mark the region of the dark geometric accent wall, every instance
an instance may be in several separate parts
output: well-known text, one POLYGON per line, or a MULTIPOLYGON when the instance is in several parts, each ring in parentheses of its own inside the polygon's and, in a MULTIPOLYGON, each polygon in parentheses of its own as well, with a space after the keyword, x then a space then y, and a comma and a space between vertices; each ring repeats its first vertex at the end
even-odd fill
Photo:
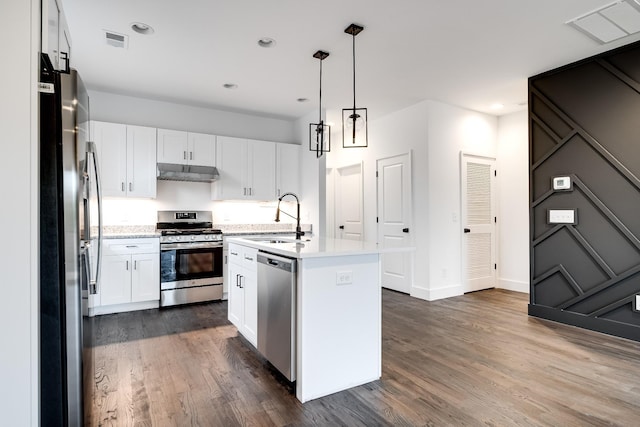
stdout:
POLYGON ((640 312, 634 311, 635 296, 640 294, 640 41, 609 52, 533 77, 529 79, 530 201, 530 230, 531 280, 529 314, 635 340, 640 341, 640 312), (576 224, 548 224, 548 209, 576 209, 576 224), (553 177, 571 177, 572 187, 569 191, 553 190, 553 177))

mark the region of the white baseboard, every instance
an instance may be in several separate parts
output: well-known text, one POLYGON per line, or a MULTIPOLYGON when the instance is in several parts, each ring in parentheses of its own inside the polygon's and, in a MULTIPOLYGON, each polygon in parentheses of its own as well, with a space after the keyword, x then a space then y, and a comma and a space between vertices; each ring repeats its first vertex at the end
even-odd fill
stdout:
POLYGON ((512 280, 500 278, 498 281, 498 288, 503 289, 519 292, 526 293, 530 293, 530 284, 527 282, 512 280))
POLYGON ((463 294, 463 290, 461 285, 454 285, 445 287, 433 289, 428 289, 424 287, 416 286, 412 287, 410 295, 414 297, 429 301, 433 301, 437 300, 461 295, 463 294))

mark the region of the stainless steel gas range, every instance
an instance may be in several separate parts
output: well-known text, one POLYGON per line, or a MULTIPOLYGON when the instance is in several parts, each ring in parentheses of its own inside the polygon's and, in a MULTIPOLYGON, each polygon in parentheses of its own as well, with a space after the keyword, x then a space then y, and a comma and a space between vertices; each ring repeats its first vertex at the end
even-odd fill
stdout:
POLYGON ((212 213, 208 211, 158 211, 157 229, 161 232, 160 243, 160 273, 161 281, 160 285, 161 293, 160 306, 162 307, 221 299, 223 294, 223 238, 221 231, 213 228, 212 223, 212 213))

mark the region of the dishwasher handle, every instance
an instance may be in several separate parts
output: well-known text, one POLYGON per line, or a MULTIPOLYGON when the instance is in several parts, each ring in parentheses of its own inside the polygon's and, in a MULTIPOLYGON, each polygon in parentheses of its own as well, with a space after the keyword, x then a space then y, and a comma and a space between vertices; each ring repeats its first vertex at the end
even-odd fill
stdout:
POLYGON ((275 268, 294 273, 297 271, 297 259, 289 258, 273 254, 266 252, 259 251, 257 255, 257 263, 265 265, 270 267, 275 268))

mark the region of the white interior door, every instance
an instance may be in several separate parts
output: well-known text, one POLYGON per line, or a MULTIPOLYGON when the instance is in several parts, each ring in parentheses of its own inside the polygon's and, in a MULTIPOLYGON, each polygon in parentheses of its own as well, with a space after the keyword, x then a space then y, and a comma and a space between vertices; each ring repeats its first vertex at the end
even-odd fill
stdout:
POLYGON ((336 237, 340 239, 363 240, 363 186, 362 163, 351 165, 336 169, 335 193, 336 197, 335 206, 336 211, 335 220, 336 237))
MULTIPOLYGON (((411 245, 412 209, 411 155, 411 153, 377 160, 377 185, 378 235, 378 242, 387 247, 399 247, 411 245)), ((410 252, 399 252, 381 254, 381 282, 383 287, 410 294, 412 278, 412 256, 410 252)))
POLYGON ((465 293, 495 287, 496 280, 495 247, 495 159, 486 158, 462 154, 461 180, 463 239, 463 267, 464 287, 465 293))

